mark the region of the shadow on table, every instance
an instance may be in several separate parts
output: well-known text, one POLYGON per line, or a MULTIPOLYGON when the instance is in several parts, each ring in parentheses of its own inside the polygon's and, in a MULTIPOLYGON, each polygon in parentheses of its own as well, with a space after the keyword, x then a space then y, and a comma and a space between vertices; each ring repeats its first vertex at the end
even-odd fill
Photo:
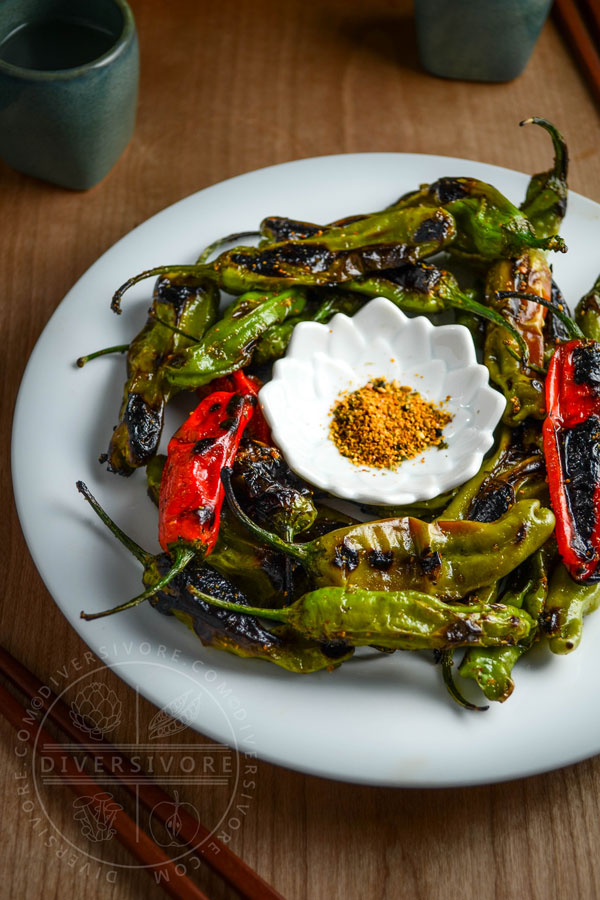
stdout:
POLYGON ((365 17, 357 16, 352 19, 350 15, 334 24, 338 34, 354 47, 359 47, 369 53, 397 66, 422 73, 423 71, 418 58, 414 18, 409 15, 365 17))

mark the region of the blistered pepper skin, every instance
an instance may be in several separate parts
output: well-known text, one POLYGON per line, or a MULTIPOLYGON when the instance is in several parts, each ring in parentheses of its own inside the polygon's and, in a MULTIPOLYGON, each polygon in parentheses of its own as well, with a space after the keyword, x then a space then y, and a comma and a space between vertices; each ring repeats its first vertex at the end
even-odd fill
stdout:
POLYGON ((576 308, 575 313, 575 319, 584 334, 586 338, 596 341, 600 341, 600 275, 590 291, 581 299, 576 308))
POLYGON ((596 610, 600 604, 600 584, 580 584, 572 579, 563 564, 559 562, 551 578, 546 604, 540 620, 543 633, 548 637, 550 649, 553 653, 563 655, 571 652, 577 648, 581 641, 584 616, 596 610))
POLYGON ((468 521, 439 521, 428 524, 416 519, 383 520, 333 532, 316 541, 307 567, 316 586, 332 585, 380 590, 408 589, 455 599, 496 581, 514 569, 549 537, 554 527, 554 517, 551 511, 541 507, 538 501, 519 501, 497 522, 491 524, 468 521))
POLYGON ((238 247, 218 257, 212 265, 221 288, 230 293, 238 294, 246 290, 283 290, 293 285, 312 287, 340 284, 361 278, 373 271, 394 268, 405 262, 415 262, 446 247, 456 238, 456 228, 452 215, 443 209, 421 207, 373 214, 346 226, 326 227, 322 233, 299 240, 292 240, 271 244, 265 247, 238 247))
POLYGON ((409 517, 386 519, 338 529, 304 544, 289 544, 257 525, 244 513, 236 499, 231 486, 231 472, 225 471, 222 476, 229 505, 250 532, 273 547, 298 559, 316 587, 337 586, 349 589, 384 590, 413 590, 450 599, 459 599, 479 588, 492 584, 509 573, 546 541, 554 529, 555 520, 552 511, 541 506, 538 500, 519 501, 495 523, 485 523, 461 520, 425 522, 409 517))
MULTIPOLYGON (((375 646, 392 650, 445 650, 465 646, 505 646, 526 638, 534 624, 528 614, 512 607, 500 604, 472 605, 448 604, 435 597, 415 591, 372 591, 334 587, 325 587, 306 593, 286 609, 268 610, 248 606, 248 613, 285 622, 288 627, 306 639, 329 645, 348 643, 352 646, 375 646)), ((237 611, 241 606, 225 604, 218 605, 237 611)))
POLYGON ((139 467, 148 463, 156 453, 162 432, 164 407, 170 397, 160 377, 160 367, 169 356, 182 350, 193 342, 181 333, 182 331, 199 340, 216 320, 219 301, 218 291, 213 283, 201 277, 173 273, 170 277, 165 275, 158 279, 154 291, 151 313, 145 326, 130 344, 127 356, 127 380, 125 384, 119 423, 112 434, 107 455, 108 470, 117 474, 129 475, 139 467))
MULTIPOLYGON (((544 367, 544 327, 547 311, 544 306, 521 298, 508 298, 499 302, 496 298, 497 291, 524 291, 551 301, 552 279, 550 270, 544 254, 536 250, 529 250, 516 259, 501 260, 493 265, 488 274, 486 286, 487 303, 494 308, 521 334, 527 345, 529 353, 529 362, 538 367, 544 367)), ((545 402, 543 376, 526 366, 508 350, 505 330, 492 323, 487 323, 484 350, 484 360, 489 370, 491 380, 502 389, 507 401, 504 420, 507 425, 515 426, 529 417, 543 419, 545 415, 545 402)))
POLYGON ((269 328, 301 313, 306 303, 305 293, 294 288, 278 294, 265 295, 258 292, 243 295, 227 310, 221 320, 211 327, 201 342, 171 357, 161 371, 161 380, 171 394, 184 390, 194 390, 219 377, 230 374, 243 367, 250 361, 256 343, 269 328))
POLYGON ((573 340, 559 346, 551 361, 546 382, 546 396, 548 415, 542 427, 551 503, 556 515, 556 537, 561 558, 572 578, 580 582, 600 581, 600 344, 594 341, 573 340))

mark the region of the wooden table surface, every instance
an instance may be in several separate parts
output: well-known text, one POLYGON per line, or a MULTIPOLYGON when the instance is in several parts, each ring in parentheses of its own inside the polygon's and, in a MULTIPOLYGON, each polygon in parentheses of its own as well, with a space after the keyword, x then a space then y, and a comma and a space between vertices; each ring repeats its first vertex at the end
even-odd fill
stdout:
MULTIPOLYGON (((254 0, 253 4, 224 0, 132 0, 141 42, 141 89, 137 126, 131 146, 108 177, 89 193, 73 193, 30 179, 0 165, 2 324, 0 400, 2 419, 2 568, 5 582, 1 642, 46 681, 73 673, 88 650, 52 602, 29 557, 14 508, 10 481, 9 438, 15 397, 26 361, 48 318, 73 283, 113 243, 157 211, 191 193, 233 175, 295 158, 355 151, 409 151, 461 156, 531 172, 549 158, 548 138, 536 129, 519 130, 518 121, 535 113, 557 122, 571 144, 571 187, 600 202, 600 123, 590 95, 552 22, 546 25, 526 72, 512 84, 488 85, 446 81, 427 76, 418 65, 410 3, 381 0, 254 0)), ((335 783, 259 763, 253 799, 230 844, 289 900, 330 900, 334 898, 547 898, 600 896, 600 759, 593 759, 560 771, 507 784, 448 790, 390 790, 335 783)), ((31 773, 12 730, 0 720, 2 781, 0 800, 1 859, 0 896, 31 900, 83 896, 88 900, 161 897, 162 892, 142 871, 118 868, 130 860, 113 840, 101 849, 105 864, 90 863, 68 790, 48 787, 30 803, 31 773), (40 803, 63 834, 51 841, 40 803)), ((131 742, 135 694, 107 669, 96 678, 117 692, 126 713, 113 739, 131 742)), ((216 821, 223 800, 218 790, 183 787, 180 799, 194 803, 205 823, 216 821)), ((204 867, 195 877, 212 898, 233 897, 204 867)), ((157 710, 140 699, 139 716, 147 724, 157 710)))

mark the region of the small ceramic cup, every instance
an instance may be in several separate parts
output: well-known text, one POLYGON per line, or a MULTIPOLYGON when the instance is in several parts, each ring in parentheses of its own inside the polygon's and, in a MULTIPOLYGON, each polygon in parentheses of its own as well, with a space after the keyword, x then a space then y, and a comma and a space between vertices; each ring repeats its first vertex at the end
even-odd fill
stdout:
POLYGON ((499 82, 512 80, 522 72, 531 54, 550 9, 552 0, 415 0, 415 12, 419 53, 422 64, 432 74, 449 78, 478 81, 499 82))
POLYGON ((72 189, 88 189, 101 180, 113 166, 129 142, 134 128, 137 99, 139 66, 137 36, 132 12, 125 0, 1 0, 0 5, 0 157, 14 169, 72 189))

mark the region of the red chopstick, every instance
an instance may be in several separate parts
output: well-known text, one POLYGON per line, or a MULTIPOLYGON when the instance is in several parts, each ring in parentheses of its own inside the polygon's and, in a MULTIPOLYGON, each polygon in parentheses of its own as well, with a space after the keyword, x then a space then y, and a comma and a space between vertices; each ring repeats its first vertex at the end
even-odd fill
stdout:
POLYGON ((596 97, 600 102, 600 53, 588 31, 585 23, 578 8, 573 0, 555 0, 554 7, 554 14, 563 33, 571 46, 577 61, 587 78, 596 97))
MULTIPOLYGON (((183 807, 179 807, 178 814, 181 825, 177 835, 177 840, 195 851, 217 873, 246 900, 285 900, 282 896, 224 844, 183 807)), ((126 790, 135 797, 136 787, 128 782, 127 776, 135 776, 139 801, 166 825, 171 813, 170 806, 174 805, 171 797, 130 761, 130 759, 103 737, 92 751, 85 746, 85 751, 126 790)), ((81 743, 81 733, 71 720, 68 709, 39 679, 2 647, 0 647, 0 672, 30 699, 36 698, 52 720, 76 743, 81 743)), ((23 717, 23 710, 18 703, 6 690, 2 689, 1 702, 5 692, 23 717)), ((205 897, 201 894, 178 895, 173 896, 205 897)), ((16 727, 21 728, 21 717, 16 727)), ((55 743, 48 734, 48 741, 55 743)), ((5 712, 0 705, 0 712, 5 712)))

